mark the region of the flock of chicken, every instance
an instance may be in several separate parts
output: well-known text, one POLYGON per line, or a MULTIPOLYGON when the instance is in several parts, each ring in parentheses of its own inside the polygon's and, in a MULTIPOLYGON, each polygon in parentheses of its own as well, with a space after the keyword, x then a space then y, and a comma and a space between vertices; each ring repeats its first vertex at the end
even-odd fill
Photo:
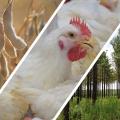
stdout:
POLYGON ((68 0, 63 6, 58 13, 50 25, 47 30, 42 36, 25 60, 16 73, 9 84, 0 97, 0 119, 3 120, 42 120, 49 120, 53 118, 75 86, 85 71, 96 56, 107 40, 119 23, 120 19, 119 13, 120 7, 120 0, 100 0, 102 1, 94 0, 68 0))

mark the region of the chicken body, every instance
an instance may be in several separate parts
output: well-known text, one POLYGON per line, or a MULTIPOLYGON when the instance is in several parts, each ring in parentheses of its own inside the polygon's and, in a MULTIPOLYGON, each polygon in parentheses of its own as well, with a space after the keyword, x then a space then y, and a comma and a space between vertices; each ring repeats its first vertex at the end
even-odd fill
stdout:
MULTIPOLYGON (((70 26, 71 27, 69 27, 63 31, 63 28, 62 28, 55 30, 48 35, 44 38, 38 41, 38 42, 34 50, 30 54, 24 62, 20 69, 18 70, 18 74, 16 74, 15 79, 14 77, 16 83, 17 82, 20 83, 16 85, 17 89, 19 86, 22 87, 29 87, 41 89, 48 89, 55 86, 60 82, 60 83, 68 79, 71 75, 71 63, 66 56, 66 52, 68 51, 63 52, 59 49, 58 42, 59 39, 57 38, 62 34, 66 32, 64 31, 69 31, 69 29, 74 28, 70 26), (34 72, 34 77, 33 74, 33 70, 34 72), (35 82, 37 79, 37 85, 36 82, 35 82), (17 80, 16 78, 17 76, 17 80), (21 79, 23 80, 20 80, 21 79)), ((13 82, 14 84, 14 79, 13 82)))

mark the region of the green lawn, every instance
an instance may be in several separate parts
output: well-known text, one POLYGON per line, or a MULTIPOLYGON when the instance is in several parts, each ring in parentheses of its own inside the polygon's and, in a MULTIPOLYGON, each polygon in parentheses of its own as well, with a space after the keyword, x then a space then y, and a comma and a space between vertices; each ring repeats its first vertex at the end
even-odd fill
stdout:
MULTIPOLYGON (((76 105, 76 99, 74 99, 74 100, 70 102, 70 110, 69 117, 70 115, 70 120, 120 120, 120 100, 119 100, 115 97, 108 97, 110 98, 106 98, 102 99, 100 98, 97 100, 95 105, 92 104, 91 100, 86 99, 82 99, 82 100, 79 105, 76 105)), ((63 115, 62 113, 58 119, 59 120, 63 120, 63 115)))

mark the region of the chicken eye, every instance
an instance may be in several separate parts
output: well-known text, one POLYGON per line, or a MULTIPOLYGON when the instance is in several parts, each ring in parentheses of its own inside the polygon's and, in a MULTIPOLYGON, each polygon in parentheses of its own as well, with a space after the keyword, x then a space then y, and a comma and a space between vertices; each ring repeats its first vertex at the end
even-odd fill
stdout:
POLYGON ((74 38, 75 37, 74 33, 70 32, 68 33, 69 37, 74 38))

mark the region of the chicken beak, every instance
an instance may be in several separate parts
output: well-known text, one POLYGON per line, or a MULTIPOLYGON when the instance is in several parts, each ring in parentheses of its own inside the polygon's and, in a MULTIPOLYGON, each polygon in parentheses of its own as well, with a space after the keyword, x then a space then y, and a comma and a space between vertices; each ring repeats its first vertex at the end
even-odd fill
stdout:
POLYGON ((80 40, 76 40, 75 43, 78 45, 82 46, 84 48, 88 49, 89 48, 93 48, 92 44, 91 43, 91 38, 87 36, 82 36, 80 40))

